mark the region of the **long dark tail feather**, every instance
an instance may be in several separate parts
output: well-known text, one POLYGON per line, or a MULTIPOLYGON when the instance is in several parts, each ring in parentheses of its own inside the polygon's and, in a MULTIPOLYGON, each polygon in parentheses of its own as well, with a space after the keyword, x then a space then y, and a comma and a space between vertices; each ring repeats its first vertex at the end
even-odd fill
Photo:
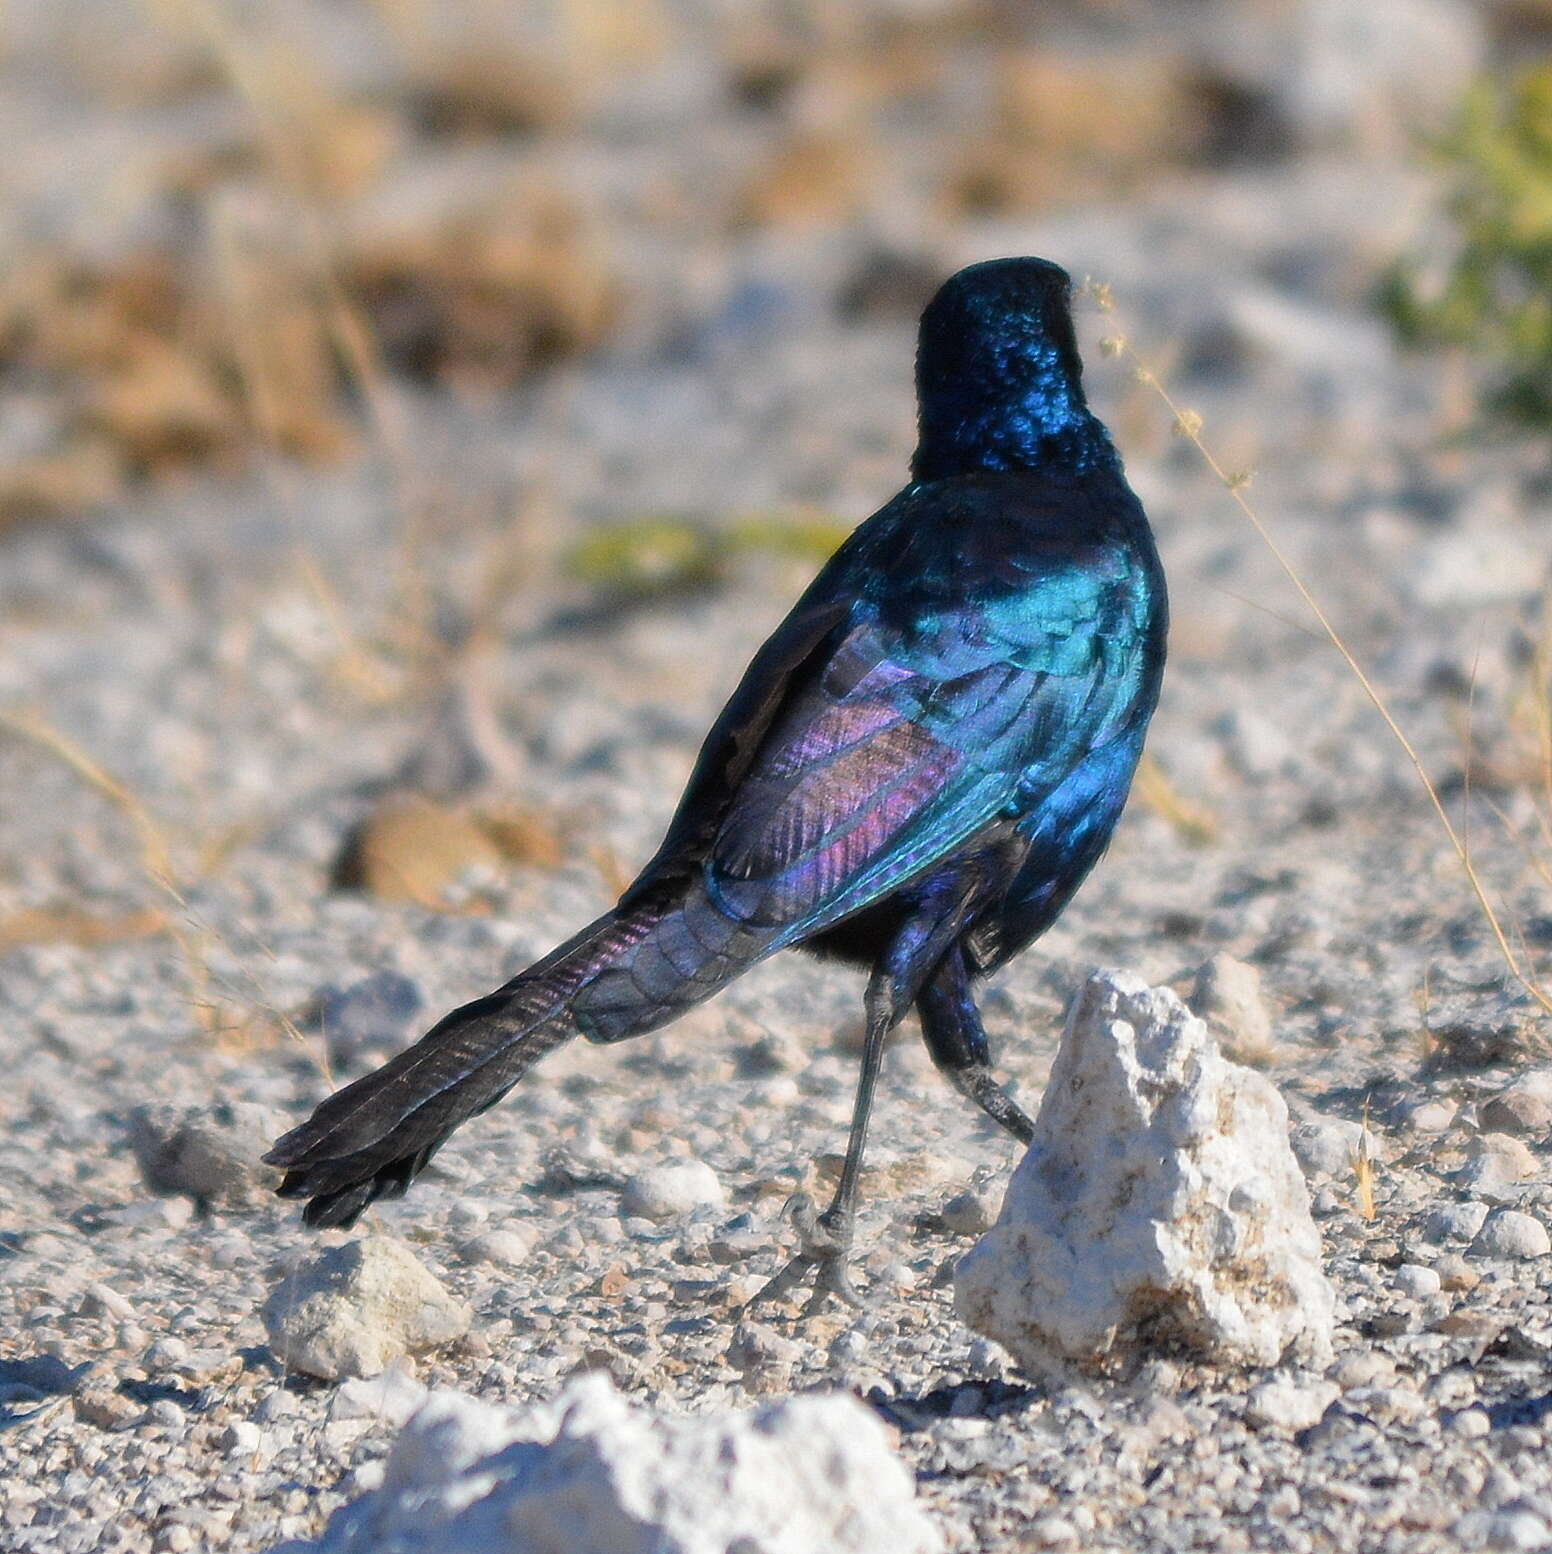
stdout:
POLYGON ((607 915, 497 991, 451 1012, 412 1047, 323 1101, 308 1121, 283 1136, 263 1159, 286 1170, 278 1191, 281 1197, 308 1199, 303 1222, 314 1227, 348 1227, 377 1198, 401 1196, 432 1156, 462 1122, 494 1106, 538 1059, 579 1034, 603 1042, 652 1031, 716 991, 761 957, 772 935, 753 932, 717 911, 695 887, 648 894, 607 915))

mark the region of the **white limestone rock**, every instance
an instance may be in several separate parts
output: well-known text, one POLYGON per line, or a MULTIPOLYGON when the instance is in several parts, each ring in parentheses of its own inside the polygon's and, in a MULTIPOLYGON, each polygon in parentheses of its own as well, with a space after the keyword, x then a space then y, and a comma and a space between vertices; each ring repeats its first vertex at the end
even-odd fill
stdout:
POLYGON ((1265 1366, 1289 1357, 1319 1364, 1329 1358, 1335 1305, 1301 1173, 1290 1148, 1286 1105, 1266 1077, 1225 1061, 1204 1025, 1171 993, 1120 970, 1093 973, 1071 1009, 1029 1149, 1013 1175, 1000 1218, 955 1270, 956 1307, 969 1326, 1002 1344, 1031 1373, 1121 1374, 1160 1350, 1226 1366, 1265 1366))
POLYGON ((325 1379, 378 1376, 397 1358, 448 1344, 468 1332, 473 1316, 468 1305, 452 1296, 406 1245, 383 1237, 370 1237, 329 1249, 277 1285, 261 1312, 272 1351, 291 1368, 325 1379))
POLYGON ((938 1554, 942 1539, 915 1501, 913 1482, 877 1416, 848 1393, 806 1394, 739 1413, 697 1418, 669 1417, 632 1404, 596 1371, 572 1381, 555 1401, 521 1416, 454 1392, 435 1391, 403 1428, 386 1461, 382 1484, 336 1514, 313 1550, 321 1554, 653 1554, 938 1554))

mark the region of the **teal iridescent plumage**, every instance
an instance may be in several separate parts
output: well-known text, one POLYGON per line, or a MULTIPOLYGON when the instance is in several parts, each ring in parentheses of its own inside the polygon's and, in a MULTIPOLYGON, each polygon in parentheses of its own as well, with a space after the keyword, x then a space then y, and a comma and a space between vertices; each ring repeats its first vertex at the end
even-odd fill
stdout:
POLYGON ((883 1034, 914 1004, 934 1060, 962 1090, 1021 1138, 1030 1121, 994 1084, 973 992, 975 980, 1025 947, 1053 921, 1100 855, 1122 810, 1159 688, 1165 652, 1166 589, 1147 524, 1107 434, 1085 404, 1064 271, 1037 259, 1009 259, 972 267, 949 280, 923 314, 917 365, 921 431, 909 485, 840 548, 754 660, 707 740, 662 846, 612 912, 494 994, 451 1014, 413 1048, 328 1100, 268 1157, 288 1170, 282 1192, 309 1198, 309 1223, 349 1224, 374 1197, 400 1192, 456 1125, 499 1099, 536 1058, 573 1035, 615 1041, 661 1026, 776 950, 797 945, 866 967, 868 1034, 856 1115, 836 1203, 808 1226, 809 1244, 773 1287, 784 1291, 803 1267, 818 1266, 821 1288, 850 1295, 842 1265, 883 1034))

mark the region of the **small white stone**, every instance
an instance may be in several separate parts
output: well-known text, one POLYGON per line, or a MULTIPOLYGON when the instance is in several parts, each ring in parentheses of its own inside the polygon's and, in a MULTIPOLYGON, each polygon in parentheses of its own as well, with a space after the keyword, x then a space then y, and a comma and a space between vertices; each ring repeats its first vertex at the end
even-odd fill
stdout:
POLYGON ((1510 1509, 1493 1515, 1487 1531, 1486 1546, 1491 1549, 1545 1551, 1552 1542, 1552 1532, 1541 1517, 1526 1509, 1510 1509))
POLYGON ((1206 1021, 1225 1053, 1235 1062, 1265 1062, 1273 1051, 1273 1028, 1262 994, 1260 972, 1253 966, 1220 951, 1199 969, 1190 1002, 1193 1011, 1206 1021))
POLYGON ((469 1306, 451 1296, 408 1247, 384 1237, 370 1237, 330 1249, 280 1283, 265 1304, 262 1313, 271 1348, 288 1366, 327 1379, 378 1375, 397 1357, 450 1343, 468 1331, 472 1318, 469 1306))
POLYGON ((1336 1384, 1323 1380, 1299 1381, 1278 1377, 1259 1384, 1246 1397, 1245 1420, 1254 1427, 1295 1433, 1308 1428, 1318 1422, 1338 1393, 1336 1384))
POLYGON ((1353 1172, 1363 1130, 1360 1124, 1344 1119, 1320 1117, 1300 1123, 1291 1130, 1290 1141, 1295 1155, 1307 1178, 1312 1179, 1350 1176, 1353 1172))
POLYGON ((1498 1094, 1482 1104, 1479 1110, 1479 1125, 1488 1130, 1512 1135, 1545 1136, 1552 1128, 1552 1068, 1542 1067, 1526 1073, 1498 1094))
POLYGON ((527 1232, 511 1226, 486 1231, 464 1242, 457 1248, 460 1260, 473 1265, 485 1264, 505 1267, 515 1267, 526 1261, 533 1249, 533 1239, 527 1232))
POLYGON ((1064 1549, 1073 1547, 1078 1542, 1079 1534, 1073 1523, 1059 1516, 1048 1515, 1036 1519, 1029 1527, 1029 1537, 1031 1545, 1037 1548, 1064 1549))
POLYGON ((712 1168, 700 1160, 679 1160, 652 1166, 631 1177, 622 1190, 620 1210, 623 1219, 639 1218, 659 1222, 682 1217, 703 1206, 722 1206, 726 1200, 725 1191, 712 1168))
POLYGON ((1472 1407, 1454 1414, 1450 1421, 1450 1427, 1456 1434, 1468 1439, 1476 1439, 1488 1435, 1491 1430, 1491 1419, 1484 1409, 1472 1407))
POLYGON ((1500 1208, 1489 1215, 1469 1248, 1471 1256, 1523 1260, 1546 1256, 1552 1249, 1552 1242, 1544 1225, 1529 1214, 1500 1208))
POLYGON ((330 1401, 329 1416, 331 1420, 367 1419, 397 1425, 402 1425, 427 1397, 427 1387, 395 1366, 373 1378, 353 1378, 342 1383, 330 1401))
POLYGON ((173 1371, 188 1361, 191 1353, 189 1345, 181 1339, 168 1335, 152 1344, 145 1354, 145 1366, 151 1371, 161 1373, 173 1371))
POLYGON ((1539 1159, 1521 1139, 1502 1133, 1486 1133, 1473 1138, 1468 1145, 1466 1165, 1455 1176, 1456 1181, 1469 1189, 1490 1194, 1493 1189, 1515 1185, 1534 1178, 1540 1170, 1539 1159))
POLYGON ((229 1424, 220 1437, 219 1444, 227 1454, 235 1456, 254 1454, 259 1448, 264 1435, 259 1427, 250 1421, 236 1420, 229 1424))
POLYGON ((1412 1132, 1429 1135, 1445 1132, 1455 1120, 1458 1110, 1456 1102, 1441 1098, 1422 1101, 1407 1109, 1401 1117, 1401 1126, 1412 1132))
POLYGON ((1489 1213, 1489 1205, 1475 1200, 1466 1201, 1445 1205, 1432 1211, 1424 1220, 1423 1234, 1427 1240, 1435 1244, 1472 1241, 1481 1229, 1489 1213))
POLYGON ((985 1187, 968 1189, 952 1198, 943 1206, 941 1217, 944 1228, 953 1235, 980 1235, 990 1228, 996 1217, 996 1195, 985 1187))
POLYGON ((1424 1299, 1440 1292, 1442 1282, 1439 1274, 1432 1268, 1410 1263, 1397 1267, 1394 1278, 1394 1286, 1398 1293, 1413 1299, 1424 1299))

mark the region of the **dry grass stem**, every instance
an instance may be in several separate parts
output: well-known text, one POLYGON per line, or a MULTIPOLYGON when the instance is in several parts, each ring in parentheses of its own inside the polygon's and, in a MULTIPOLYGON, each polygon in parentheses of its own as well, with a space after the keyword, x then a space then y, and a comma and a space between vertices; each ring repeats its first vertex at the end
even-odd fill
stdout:
MULTIPOLYGON (((1245 494, 1251 482, 1251 472, 1225 470, 1203 439, 1201 416, 1181 406, 1123 333, 1109 334, 1101 344, 1103 354, 1130 362, 1134 380, 1156 393, 1172 417, 1174 431, 1192 444, 1211 473, 1224 487, 1322 629, 1407 757, 1453 850, 1503 960, 1514 979, 1544 1012, 1552 1013, 1552 997, 1513 946, 1472 857, 1467 834, 1455 825, 1415 746, 1297 568, 1287 556, 1245 494)), ((1107 317, 1115 314, 1114 296, 1107 284, 1088 281, 1084 291, 1107 317)))

